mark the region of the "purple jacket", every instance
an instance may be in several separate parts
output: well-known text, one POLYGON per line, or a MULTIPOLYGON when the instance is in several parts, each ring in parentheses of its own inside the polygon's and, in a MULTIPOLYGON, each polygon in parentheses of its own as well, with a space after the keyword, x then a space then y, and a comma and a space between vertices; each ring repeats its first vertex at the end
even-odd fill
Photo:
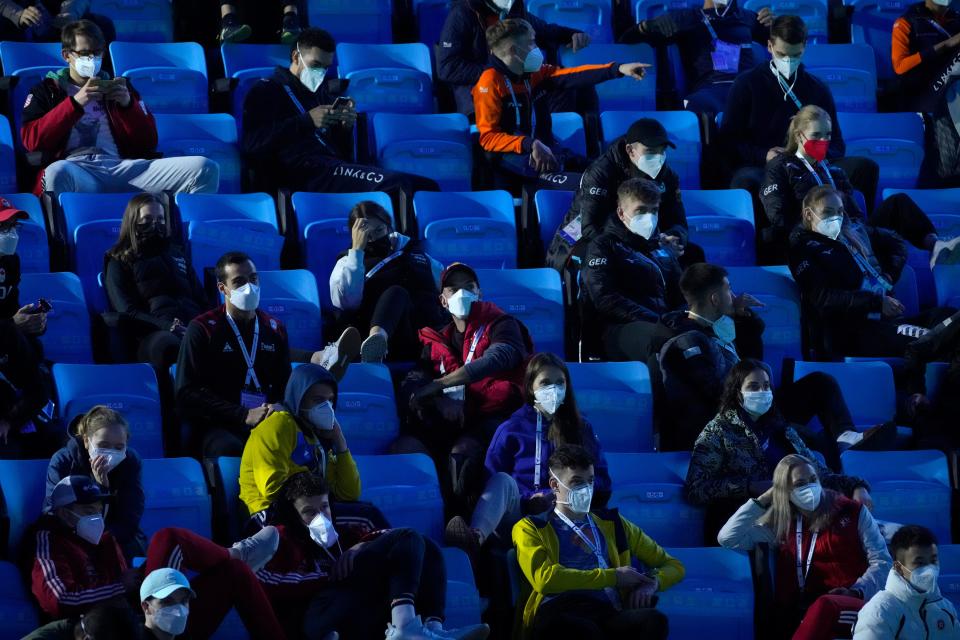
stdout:
MULTIPOLYGON (((494 435, 486 455, 485 465, 488 475, 503 472, 509 474, 516 480, 523 503, 535 492, 534 481, 536 442, 537 411, 530 404, 525 404, 505 422, 500 425, 494 435)), ((595 493, 608 498, 611 488, 611 482, 606 461, 601 449, 600 443, 588 421, 584 418, 585 443, 589 450, 592 442, 595 461, 595 493)), ((555 448, 546 436, 550 423, 545 419, 543 423, 540 491, 549 490, 549 475, 547 461, 555 448)))

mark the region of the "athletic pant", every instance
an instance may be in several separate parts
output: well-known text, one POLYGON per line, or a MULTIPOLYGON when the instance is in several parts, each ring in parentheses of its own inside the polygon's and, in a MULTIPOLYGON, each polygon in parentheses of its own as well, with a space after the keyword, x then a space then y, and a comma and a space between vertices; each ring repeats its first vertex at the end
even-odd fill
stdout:
POLYGON ((489 478, 475 507, 471 520, 471 527, 480 530, 485 540, 495 533, 502 540, 510 542, 513 525, 521 519, 523 515, 521 508, 521 498, 517 484, 514 478, 505 472, 498 472, 489 478))
POLYGON ((864 606, 864 601, 859 598, 835 595, 822 595, 810 606, 792 637, 793 640, 834 640, 838 638, 852 638, 852 629, 857 617, 857 612, 864 606))
POLYGON ((841 467, 837 439, 843 432, 854 429, 853 421, 839 385, 833 377, 822 372, 814 372, 792 382, 780 386, 776 391, 776 403, 783 417, 789 422, 805 425, 816 415, 826 432, 822 442, 818 448, 824 456, 829 467, 836 472, 841 472, 841 467))
POLYGON ((173 157, 150 160, 142 159, 123 159, 99 155, 85 155, 54 162, 44 170, 42 180, 43 190, 58 194, 66 192, 128 192, 137 191, 156 192, 167 191, 195 193, 216 193, 219 186, 220 168, 215 161, 199 156, 173 157))
POLYGON ((539 606, 534 622, 533 635, 534 640, 552 640, 558 638, 576 638, 580 640, 664 640, 668 637, 668 619, 663 613, 654 608, 616 611, 611 603, 600 598, 570 594, 563 594, 549 600, 539 606))
POLYGON ((371 327, 378 326, 384 329, 389 336, 389 359, 399 361, 412 361, 418 358, 423 348, 419 341, 418 332, 421 327, 434 327, 441 321, 438 304, 416 306, 408 290, 400 285, 394 285, 386 289, 376 300, 365 298, 355 314, 346 313, 343 317, 344 323, 357 326, 363 335, 371 327))

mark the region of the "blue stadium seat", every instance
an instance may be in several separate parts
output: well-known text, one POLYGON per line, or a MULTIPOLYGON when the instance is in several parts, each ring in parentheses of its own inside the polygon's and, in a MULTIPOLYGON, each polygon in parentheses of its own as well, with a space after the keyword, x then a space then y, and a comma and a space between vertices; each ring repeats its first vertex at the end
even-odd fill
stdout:
POLYGON ((385 169, 415 174, 432 178, 445 190, 469 190, 472 185, 473 152, 468 118, 462 114, 400 114, 378 113, 373 116, 373 132, 376 142, 376 151, 380 166, 385 169))
POLYGON ((41 297, 47 299, 53 307, 48 316, 46 333, 39 338, 43 344, 45 358, 54 362, 83 363, 93 363, 93 357, 91 343, 91 323, 81 281, 75 274, 66 272, 54 273, 23 273, 20 287, 20 296, 23 301, 35 302, 41 297))
POLYGON ((897 451, 867 451, 847 450, 841 456, 844 473, 864 478, 870 483, 870 493, 874 502, 873 515, 879 519, 905 524, 920 524, 928 527, 936 534, 939 541, 946 543, 951 542, 951 505, 952 493, 947 460, 943 452, 932 450, 897 451))
POLYGON ((53 371, 60 416, 67 423, 96 405, 106 405, 122 414, 130 424, 131 444, 143 457, 163 457, 161 404, 156 376, 151 366, 145 363, 123 364, 68 364, 58 363, 53 366, 53 371))
POLYGON ((838 118, 846 146, 845 156, 856 156, 869 157, 880 165, 880 184, 886 187, 915 188, 924 152, 924 134, 922 118, 916 113, 849 113, 839 112, 838 118))
POLYGON ((909 317, 914 316, 920 313, 920 307, 917 278, 914 269, 909 264, 904 266, 899 279, 895 284, 892 295, 904 304, 905 309, 904 316, 909 317))
POLYGON ((592 426, 605 452, 623 452, 628 453, 653 451, 652 413, 653 407, 651 383, 647 366, 640 362, 611 362, 601 363, 592 362, 588 363, 568 363, 572 383, 580 410, 592 426))
POLYGON ((777 15, 796 15, 802 18, 807 27, 809 36, 809 42, 827 42, 827 28, 828 8, 826 0, 775 0, 771 1, 765 0, 748 0, 743 4, 744 8, 753 11, 758 11, 762 8, 768 7, 777 15))
POLYGON ((203 49, 199 44, 192 42, 158 43, 115 42, 108 45, 116 74, 128 78, 139 93, 150 110, 156 113, 204 113, 208 111, 208 79, 203 49))
POLYGON ((279 269, 283 238, 279 235, 274 200, 267 193, 225 194, 190 194, 182 192, 176 195, 175 201, 179 208, 182 221, 186 225, 193 265, 202 281, 204 269, 214 267, 219 257, 228 251, 243 251, 249 255, 259 270, 279 269))
POLYGON ((238 143, 238 128, 235 119, 229 114, 158 114, 156 120, 159 140, 158 149, 166 157, 195 156, 204 156, 217 162, 220 170, 219 193, 239 193, 241 189, 241 161, 238 143))
POLYGON ((943 382, 948 370, 949 364, 945 362, 931 362, 926 365, 925 378, 925 384, 926 394, 931 402, 935 402, 940 392, 943 382))
POLYGON ((46 474, 49 463, 48 459, 36 460, 0 460, 0 489, 3 499, 3 515, 9 527, 7 540, 0 540, 4 547, 9 558, 17 558, 22 540, 27 528, 33 524, 41 514, 45 493, 46 474))
POLYGON ((477 272, 484 300, 492 302, 522 322, 529 329, 537 352, 551 352, 564 358, 564 313, 561 281, 557 271, 549 268, 530 269, 481 269, 477 272))
POLYGON ((432 50, 434 46, 438 44, 446 18, 451 4, 450 0, 414 0, 412 4, 417 24, 418 41, 424 43, 432 50))
POLYGON ((397 455, 355 455, 362 484, 361 499, 374 504, 382 511, 392 527, 410 527, 438 542, 442 537, 444 525, 443 516, 443 505, 434 462, 425 454, 401 454, 397 455))
POLYGON ((276 66, 289 66, 290 58, 290 46, 282 44, 234 44, 226 43, 221 46, 221 55, 224 66, 226 78, 236 80, 236 84, 231 93, 231 113, 235 118, 238 131, 242 131, 242 117, 244 100, 251 87, 262 78, 272 77, 276 66))
POLYGON ((321 306, 325 309, 332 308, 329 287, 329 278, 339 254, 351 247, 351 233, 347 226, 347 221, 350 209, 358 202, 369 200, 376 202, 393 214, 392 204, 388 194, 381 192, 347 193, 334 194, 306 192, 295 192, 291 200, 296 217, 307 269, 315 275, 320 293, 321 306))
POLYGON ((443 555, 447 577, 445 619, 444 623, 447 628, 457 628, 481 623, 481 608, 480 599, 469 558, 463 550, 451 547, 443 547, 441 550, 443 555))
POLYGON ((773 383, 777 386, 781 378, 783 358, 802 359, 801 303, 798 289, 787 266, 768 266, 766 267, 728 267, 729 279, 733 290, 736 294, 749 293, 764 303, 764 307, 752 309, 766 323, 763 335, 764 360, 771 366, 774 378, 773 383))
POLYGON ((26 212, 29 216, 28 220, 21 221, 19 232, 19 241, 17 247, 17 253, 20 258, 22 272, 48 272, 50 268, 50 258, 46 225, 38 198, 31 193, 9 193, 0 196, 7 199, 12 205, 26 212))
POLYGON ((756 264, 753 206, 750 195, 747 191, 739 189, 715 190, 686 190, 682 192, 689 227, 690 239, 702 247, 711 262, 722 265, 737 266, 751 266, 756 264))
POLYGON ((10 94, 10 112, 13 116, 13 128, 16 134, 13 138, 18 149, 23 147, 19 133, 23 106, 31 88, 42 81, 48 72, 64 68, 65 64, 61 55, 61 47, 59 43, 32 43, 4 41, 0 43, 0 63, 2 63, 4 75, 16 78, 10 94))
POLYGON ((953 265, 939 265, 934 268, 933 273, 934 279, 936 286, 938 302, 939 306, 950 306, 956 308, 960 308, 960 265, 955 264, 953 265))
POLYGON ((194 458, 144 458, 142 478, 145 497, 145 510, 141 522, 141 528, 148 539, 160 529, 167 527, 183 527, 207 538, 211 537, 211 502, 203 472, 199 463, 194 458))
POLYGON ((704 510, 686 503, 683 492, 691 456, 689 452, 668 452, 664 453, 611 453, 606 455, 613 488, 610 505, 618 508, 623 516, 640 527, 662 546, 683 547, 699 547, 704 545, 704 510))
POLYGON ((938 552, 940 568, 939 587, 942 595, 956 606, 960 606, 960 544, 947 544, 942 540, 938 546, 938 552))
POLYGON ((229 541, 239 539, 242 528, 249 516, 247 508, 241 500, 240 495, 239 483, 240 457, 220 457, 214 458, 213 463, 216 467, 225 508, 226 528, 229 541))
POLYGON ((534 198, 539 223, 540 237, 545 251, 549 246, 572 203, 575 193, 574 191, 549 190, 538 190, 534 198))
MULTIPOLYGON (((600 111, 633 110, 656 110, 656 67, 651 65, 644 80, 639 82, 631 78, 619 78, 601 83, 596 86, 600 111)), ((611 62, 644 62, 653 65, 655 61, 654 51, 649 44, 591 44, 590 46, 575 53, 566 46, 561 51, 560 62, 565 67, 571 67, 587 64, 605 64, 611 62)), ((557 4, 563 4, 557 0, 551 1, 557 4)))
POLYGON ((38 616, 32 597, 25 588, 22 578, 15 564, 8 562, 0 562, 0 628, 4 629, 4 634, 12 638, 24 637, 34 631, 39 625, 38 616))
POLYGON ((342 426, 346 438, 352 452, 356 454, 384 454, 389 445, 399 434, 399 427, 394 390, 389 368, 382 364, 352 364, 339 386, 337 409, 337 417, 342 426))
POLYGON ((638 119, 646 117, 658 120, 665 128, 671 141, 678 147, 667 151, 667 163, 680 175, 680 186, 684 189, 700 189, 700 164, 701 144, 699 124, 696 114, 688 111, 609 111, 601 113, 600 117, 603 134, 603 147, 607 148, 618 137, 624 134, 632 123, 638 119))
POLYGON ((259 271, 262 298, 260 308, 281 320, 286 328, 290 346, 314 351, 323 347, 322 324, 317 280, 310 271, 302 269, 277 271, 273 270, 259 271))
POLYGON ((174 36, 173 5, 169 0, 92 0, 90 9, 92 13, 109 17, 114 24, 117 40, 143 42, 171 42, 174 36))
POLYGON ((827 84, 833 96, 838 111, 853 112, 877 112, 877 72, 873 49, 865 44, 809 44, 804 53, 803 60, 807 70, 827 84))
POLYGON ((894 419, 896 409, 896 394, 892 369, 888 363, 879 361, 863 362, 818 362, 796 361, 794 372, 794 381, 810 373, 819 371, 829 374, 835 378, 841 389, 857 429, 862 430, 894 419))
POLYGON ((667 552, 681 561, 686 569, 686 575, 680 583, 661 593, 657 608, 670 618, 670 637, 680 640, 698 640, 708 635, 711 640, 752 640, 754 632, 754 591, 749 558, 746 553, 720 548, 668 548, 667 552))
POLYGON ((893 79, 895 75, 892 67, 891 44, 891 36, 893 24, 907 9, 913 3, 912 0, 848 0, 843 3, 854 7, 851 21, 851 42, 869 45, 874 52, 878 77, 881 81, 893 79))
POLYGON ((340 77, 350 80, 349 94, 356 102, 357 110, 367 112, 419 113, 434 113, 434 108, 431 59, 428 48, 423 43, 391 44, 366 44, 342 43, 337 45, 338 72, 340 77))
POLYGON ((12 134, 9 120, 4 116, 0 115, 0 192, 5 191, 15 191, 17 187, 16 166, 14 152, 15 147, 12 134))
POLYGON ((579 113, 571 112, 558 112, 552 114, 552 129, 555 140, 562 147, 575 152, 584 157, 587 157, 587 144, 583 118, 579 113))
POLYGON ((695 0, 637 0, 633 5, 635 18, 638 23, 643 20, 652 19, 667 11, 690 8, 695 9, 702 7, 702 3, 695 0))
POLYGON ((512 197, 505 191, 448 192, 444 193, 419 191, 414 197, 414 209, 425 243, 426 250, 432 257, 445 264, 458 260, 467 259, 474 268, 515 268, 517 258, 517 245, 516 224, 512 197))
POLYGON ((605 44, 613 42, 613 35, 611 21, 611 13, 612 3, 601 0, 531 0, 527 5, 528 11, 550 24, 558 24, 589 34, 592 43, 605 44))
POLYGON ((393 41, 392 24, 393 3, 389 0, 312 0, 306 4, 309 24, 329 31, 337 42, 362 43, 389 43, 393 41))
POLYGON ((945 215, 956 216, 960 215, 960 188, 934 189, 901 189, 885 188, 882 193, 884 200, 898 193, 905 193, 929 216, 941 216, 945 215))

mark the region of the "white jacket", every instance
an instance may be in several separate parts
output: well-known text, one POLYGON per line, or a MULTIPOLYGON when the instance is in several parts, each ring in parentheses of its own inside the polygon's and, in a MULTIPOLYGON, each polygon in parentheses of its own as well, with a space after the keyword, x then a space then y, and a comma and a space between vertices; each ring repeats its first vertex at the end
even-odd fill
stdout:
MULTIPOLYGON (((333 306, 344 311, 354 310, 360 307, 363 296, 365 277, 364 252, 350 248, 347 255, 338 260, 330 276, 329 283, 331 299, 333 306)), ((409 244, 410 238, 393 231, 390 235, 392 242, 392 251, 397 251, 409 244)), ((440 284, 440 276, 444 265, 429 257, 434 278, 438 288, 440 284)))
POLYGON ((853 638, 857 640, 933 640, 960 639, 960 625, 954 605, 942 596, 938 587, 928 593, 919 593, 911 584, 895 571, 891 570, 887 578, 885 589, 876 594, 859 612, 853 638))

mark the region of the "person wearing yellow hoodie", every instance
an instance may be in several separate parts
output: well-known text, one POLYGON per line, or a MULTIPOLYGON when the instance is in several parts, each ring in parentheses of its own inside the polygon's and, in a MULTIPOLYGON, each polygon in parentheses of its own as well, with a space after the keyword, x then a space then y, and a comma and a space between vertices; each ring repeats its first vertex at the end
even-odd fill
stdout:
POLYGON ((616 509, 591 510, 594 475, 593 459, 587 450, 577 445, 560 445, 549 458, 550 487, 556 496, 556 508, 541 516, 527 516, 513 527, 513 541, 517 551, 517 560, 527 581, 522 585, 517 624, 521 625, 514 635, 525 640, 543 638, 570 637, 586 640, 608 640, 634 638, 660 640, 668 638, 668 619, 656 608, 658 593, 680 582, 685 574, 684 566, 634 524, 621 516, 616 509))

